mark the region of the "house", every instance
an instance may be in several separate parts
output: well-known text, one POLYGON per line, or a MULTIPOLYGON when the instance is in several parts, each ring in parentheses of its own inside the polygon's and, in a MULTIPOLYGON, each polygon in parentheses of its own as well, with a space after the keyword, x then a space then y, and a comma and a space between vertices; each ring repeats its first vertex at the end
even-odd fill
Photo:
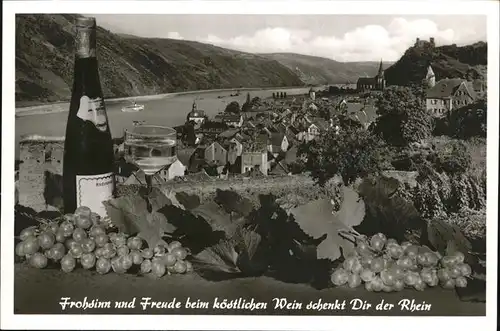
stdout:
POLYGON ((309 98, 314 101, 315 99, 315 92, 313 88, 310 88, 309 93, 309 98))
POLYGON ((435 80, 436 78, 431 66, 429 65, 427 69, 427 73, 425 77, 423 82, 423 86, 426 88, 432 88, 434 87, 436 82, 435 80))
POLYGON ((244 125, 245 128, 253 129, 257 127, 256 126, 254 122, 252 121, 254 120, 249 120, 245 122, 244 125))
POLYGON ((486 82, 481 79, 477 79, 472 82, 472 83, 474 91, 475 92, 477 97, 480 98, 484 96, 486 92, 487 88, 486 86, 486 82))
POLYGON ((183 149, 178 149, 176 154, 179 161, 187 168, 191 167, 190 166, 190 161, 192 156, 196 149, 197 148, 181 148, 183 149))
POLYGON ((350 119, 358 122, 366 129, 375 121, 377 117, 376 110, 375 106, 371 105, 363 105, 363 107, 356 111, 350 112, 348 112, 348 116, 350 119))
POLYGON ((378 72, 376 76, 374 77, 363 77, 359 78, 356 85, 357 85, 357 89, 359 92, 372 90, 379 91, 384 90, 386 85, 386 81, 384 75, 383 65, 381 59, 378 72))
POLYGON ((252 170, 259 170, 262 174, 267 175, 268 173, 268 168, 267 151, 244 151, 241 156, 241 173, 245 173, 252 170))
POLYGON ((463 79, 456 78, 454 79, 444 79, 437 82, 435 86, 427 91, 426 98, 426 109, 435 117, 443 117, 449 115, 449 112, 467 105, 473 103, 477 97, 472 82, 469 82, 463 79))
POLYGON ((318 110, 318 106, 316 104, 312 103, 308 106, 308 109, 311 111, 316 111, 318 110))
POLYGON ((206 146, 200 145, 193 152, 190 157, 188 164, 189 164, 188 168, 187 168, 190 173, 196 173, 202 170, 207 164, 206 160, 205 159, 205 152, 206 146))
POLYGON ((195 137, 194 145, 198 145, 202 143, 204 138, 204 134, 202 133, 197 133, 196 132, 195 137))
POLYGON ((305 134, 303 138, 306 141, 310 141, 315 139, 320 135, 321 131, 326 130, 328 129, 329 125, 324 119, 320 118, 316 118, 308 119, 307 117, 307 121, 309 124, 307 127, 305 134))
POLYGON ((196 123, 194 124, 200 125, 204 123, 207 117, 206 116, 204 111, 202 110, 197 109, 197 106, 195 100, 193 103, 191 112, 189 112, 187 116, 187 120, 188 122, 192 121, 196 123))
POLYGON ((216 119, 227 125, 229 127, 241 127, 243 124, 243 116, 240 114, 236 114, 222 113, 224 114, 220 114, 216 115, 216 119))
POLYGON ((239 134, 240 129, 236 128, 231 128, 229 129, 224 131, 219 134, 218 137, 224 139, 230 139, 234 137, 238 132, 239 134))
POLYGON ((297 126, 289 125, 291 126, 288 126, 287 134, 295 136, 294 137, 294 138, 300 141, 302 140, 302 135, 300 134, 304 131, 302 130, 300 130, 297 126))
POLYGON ((126 183, 128 179, 129 178, 140 169, 133 163, 129 163, 125 160, 126 159, 122 157, 117 160, 116 165, 117 163, 117 170, 115 175, 115 179, 117 183, 126 183))
POLYGON ((243 145, 238 139, 234 138, 230 140, 229 141, 227 145, 227 160, 230 164, 234 164, 239 156, 241 156, 243 152, 243 145))
POLYGON ((214 142, 205 148, 204 153, 204 157, 208 164, 209 163, 213 163, 217 165, 225 165, 227 162, 227 151, 221 144, 217 142, 214 142))
POLYGON ((217 135, 227 130, 228 130, 228 126, 224 123, 215 121, 206 121, 200 126, 201 127, 195 131, 198 133, 202 133, 206 135, 217 135))
POLYGON ((267 147, 268 151, 275 155, 279 154, 280 152, 284 152, 288 151, 289 143, 288 139, 284 133, 271 133, 271 134, 268 140, 267 147))
POLYGON ((312 123, 307 127, 307 130, 303 138, 304 140, 308 142, 312 140, 313 140, 320 135, 320 129, 316 124, 312 123))
POLYGON ((288 166, 281 161, 277 161, 279 162, 275 162, 270 169, 269 172, 270 175, 287 175, 291 173, 289 169, 288 170, 288 166))
POLYGON ((163 179, 164 181, 168 181, 173 179, 177 177, 182 177, 185 175, 186 167, 178 158, 177 160, 164 168, 158 173, 159 177, 163 179))

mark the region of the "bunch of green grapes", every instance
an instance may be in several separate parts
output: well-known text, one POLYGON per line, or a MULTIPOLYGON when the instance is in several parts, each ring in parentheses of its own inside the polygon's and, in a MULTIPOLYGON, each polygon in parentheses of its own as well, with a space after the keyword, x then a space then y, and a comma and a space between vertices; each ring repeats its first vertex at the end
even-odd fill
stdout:
POLYGON ((387 239, 384 234, 379 233, 369 238, 358 238, 355 249, 332 273, 331 278, 332 283, 337 286, 347 285, 352 288, 358 287, 363 284, 368 291, 382 291, 387 292, 400 291, 406 288, 412 288, 421 292, 428 287, 441 286, 448 289, 467 286, 467 279, 471 274, 471 267, 464 262, 464 254, 459 251, 449 256, 443 256, 438 252, 432 251, 429 247, 415 245, 409 242, 398 243, 395 239, 387 239))
POLYGON ((166 274, 181 274, 193 272, 193 267, 190 261, 186 260, 189 254, 188 250, 183 247, 179 241, 173 241, 167 245, 160 245, 146 255, 143 255, 144 259, 141 263, 141 273, 145 274, 150 273, 155 277, 159 278, 166 274))
POLYGON ((148 248, 141 238, 116 231, 110 227, 109 220, 94 213, 87 207, 78 207, 73 214, 66 214, 61 219, 37 226, 30 227, 21 231, 20 240, 15 249, 16 255, 27 260, 32 267, 43 269, 50 264, 59 265, 62 271, 67 273, 71 272, 78 266, 88 270, 94 270, 100 274, 105 274, 111 271, 118 273, 126 273, 137 269, 143 273, 151 272, 158 277, 164 276, 166 270, 178 273, 192 272, 192 266, 190 262, 185 260, 188 255, 187 250, 181 247, 180 243, 174 242, 168 246, 168 253, 164 255, 164 247, 148 248))

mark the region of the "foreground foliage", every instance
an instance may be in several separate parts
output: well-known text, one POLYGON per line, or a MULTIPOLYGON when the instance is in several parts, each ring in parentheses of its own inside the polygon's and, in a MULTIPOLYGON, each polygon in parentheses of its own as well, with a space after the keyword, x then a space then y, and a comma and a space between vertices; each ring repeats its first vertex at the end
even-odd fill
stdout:
MULTIPOLYGON (((36 225, 21 236, 27 236, 39 246, 34 248, 32 244, 18 244, 17 252, 37 267, 43 267, 56 256, 63 270, 70 271, 77 267, 77 262, 84 268, 104 273, 113 270, 121 273, 125 272, 150 273, 157 277, 170 273, 184 273, 192 269, 206 279, 217 280, 265 275, 287 282, 309 284, 316 288, 333 286, 331 275, 334 266, 349 258, 356 250, 355 245, 357 238, 369 232, 361 229, 367 226, 373 203, 370 199, 370 194, 391 193, 382 183, 373 193, 362 192, 363 200, 353 189, 339 185, 340 198, 318 200, 287 210, 283 209, 273 195, 261 195, 257 206, 249 200, 232 191, 217 191, 214 200, 204 201, 194 195, 155 189, 149 197, 152 212, 147 212, 145 198, 137 194, 122 196, 107 202, 109 218, 104 224, 91 212, 90 224, 85 217, 70 215, 59 216, 59 221, 72 224, 72 232, 57 236, 63 223, 46 222, 51 227, 36 225), (41 234, 61 251, 39 254, 41 234), (111 226, 104 232, 109 240, 96 239, 96 228, 111 226), (134 247, 125 248, 129 240, 134 242, 134 247), (61 255, 67 256, 63 262, 61 255)), ((422 223, 426 225, 425 239, 428 246, 438 250, 444 255, 449 246, 464 253, 466 261, 474 270, 477 264, 474 255, 469 253, 471 245, 457 227, 442 223, 422 223)), ((403 232, 405 224, 396 222, 400 218, 395 213, 393 221, 386 221, 384 228, 403 232)), ((27 215, 26 210, 18 209, 18 216, 27 215)))

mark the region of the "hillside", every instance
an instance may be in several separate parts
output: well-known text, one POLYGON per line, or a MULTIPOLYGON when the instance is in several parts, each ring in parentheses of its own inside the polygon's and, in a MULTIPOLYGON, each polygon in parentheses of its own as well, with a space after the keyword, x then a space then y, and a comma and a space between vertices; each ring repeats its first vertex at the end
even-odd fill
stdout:
MULTIPOLYGON (((294 72, 276 61, 260 56, 226 49, 196 42, 165 39, 149 39, 119 35, 98 27, 97 38, 101 80, 106 98, 154 94, 191 90, 242 87, 291 86, 305 85, 294 72)), ((38 15, 16 15, 16 90, 15 94, 17 106, 33 103, 61 101, 70 99, 72 81, 74 54, 72 29, 75 15, 38 15)))
MULTIPOLYGON (((283 65, 294 71, 305 83, 313 85, 323 85, 328 83, 333 84, 356 83, 359 77, 373 76, 378 72, 379 62, 340 62, 325 58, 289 53, 271 53, 262 55, 279 62, 283 65)), ((384 63, 384 67, 386 68, 393 63, 384 63)))
POLYGON ((442 46, 433 48, 428 45, 424 47, 410 47, 399 60, 385 71, 385 76, 389 85, 407 85, 413 83, 420 83, 425 76, 427 71, 427 67, 430 63, 435 74, 437 81, 444 78, 486 79, 487 57, 487 44, 483 42, 479 42, 474 44, 460 47, 455 45, 442 46))

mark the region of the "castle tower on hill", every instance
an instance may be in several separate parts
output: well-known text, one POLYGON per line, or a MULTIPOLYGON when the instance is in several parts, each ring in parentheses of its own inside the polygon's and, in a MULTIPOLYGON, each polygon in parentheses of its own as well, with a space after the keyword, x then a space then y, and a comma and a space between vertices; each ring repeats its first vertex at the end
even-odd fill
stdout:
POLYGON ((427 47, 434 48, 435 46, 435 38, 430 36, 429 41, 421 40, 420 38, 416 38, 416 43, 415 41, 414 47, 419 48, 423 48, 427 47))
POLYGON ((430 64, 428 67, 426 76, 424 80, 424 86, 428 88, 431 88, 435 86, 436 82, 435 74, 434 73, 430 64))

